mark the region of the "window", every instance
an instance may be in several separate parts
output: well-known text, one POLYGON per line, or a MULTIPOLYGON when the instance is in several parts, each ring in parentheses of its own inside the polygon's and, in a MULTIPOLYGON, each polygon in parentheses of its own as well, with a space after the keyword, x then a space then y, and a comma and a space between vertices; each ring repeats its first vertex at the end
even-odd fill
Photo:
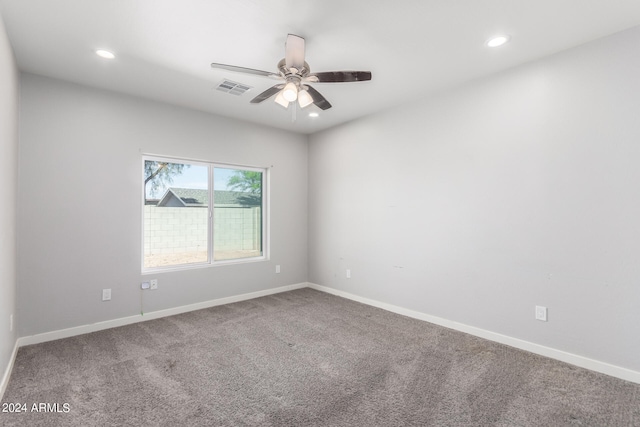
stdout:
POLYGON ((266 169, 150 157, 145 157, 143 171, 143 250, 142 269, 152 269, 195 266, 265 259, 265 189, 266 169))

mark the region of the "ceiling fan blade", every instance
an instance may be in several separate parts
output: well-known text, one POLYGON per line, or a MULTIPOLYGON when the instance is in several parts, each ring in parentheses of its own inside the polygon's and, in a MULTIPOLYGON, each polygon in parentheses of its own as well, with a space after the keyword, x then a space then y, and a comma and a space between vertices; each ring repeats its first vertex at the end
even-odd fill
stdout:
POLYGON ((241 73, 270 77, 280 77, 272 72, 265 71, 230 65, 216 63, 212 63, 211 66, 212 68, 223 69, 229 71, 241 73))
POLYGON ((313 103, 322 110, 326 110, 332 107, 330 103, 316 90, 312 87, 310 86, 306 86, 306 88, 313 100, 313 103))
POLYGON ((285 62, 287 69, 296 68, 294 69, 300 70, 304 67, 305 63, 305 39, 299 36, 291 34, 288 34, 287 39, 285 45, 285 62))
POLYGON ((313 73, 308 76, 309 81, 313 81, 321 83, 346 82, 367 81, 372 79, 372 73, 368 71, 334 71, 332 72, 325 72, 313 73), (318 80, 313 79, 314 77, 318 80))
POLYGON ((259 103, 266 100, 267 99, 279 92, 284 87, 281 85, 275 85, 261 93, 251 100, 250 103, 259 103))

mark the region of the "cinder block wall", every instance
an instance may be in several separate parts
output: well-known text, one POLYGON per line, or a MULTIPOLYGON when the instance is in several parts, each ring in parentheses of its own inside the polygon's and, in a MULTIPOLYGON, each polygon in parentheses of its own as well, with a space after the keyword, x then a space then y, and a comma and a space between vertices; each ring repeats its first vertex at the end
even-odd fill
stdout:
MULTIPOLYGON (((203 251, 207 251, 207 220, 208 208, 160 207, 147 205, 144 209, 144 248, 145 254, 167 254, 203 251)), ((260 208, 243 208, 226 207, 215 208, 214 223, 214 245, 217 250, 260 250, 261 223, 261 213, 260 208)))
POLYGON ((222 208, 214 207, 214 246, 217 251, 238 250, 260 250, 261 223, 261 212, 259 207, 249 208, 222 208))
POLYGON ((146 205, 144 211, 144 248, 145 254, 165 254, 200 251, 207 251, 207 224, 208 208, 161 207, 146 205))

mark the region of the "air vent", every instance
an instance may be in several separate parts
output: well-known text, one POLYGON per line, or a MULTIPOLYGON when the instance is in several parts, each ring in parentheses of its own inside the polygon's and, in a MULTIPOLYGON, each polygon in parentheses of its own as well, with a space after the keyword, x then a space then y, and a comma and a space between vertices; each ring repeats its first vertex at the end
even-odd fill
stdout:
POLYGON ((216 88, 217 90, 239 96, 251 89, 251 87, 246 85, 228 80, 223 80, 216 88))

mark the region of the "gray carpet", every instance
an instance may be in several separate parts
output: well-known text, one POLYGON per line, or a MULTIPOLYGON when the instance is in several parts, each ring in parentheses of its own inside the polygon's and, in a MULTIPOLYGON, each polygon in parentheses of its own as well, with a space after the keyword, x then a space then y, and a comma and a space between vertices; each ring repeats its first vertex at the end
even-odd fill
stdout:
POLYGON ((640 386, 410 318, 309 289, 304 289, 36 345, 20 348, 3 402, 27 403, 28 413, 0 413, 0 424, 7 426, 424 426, 640 426, 640 386), (32 412, 32 403, 58 403, 61 411, 67 402, 69 412, 32 412))

